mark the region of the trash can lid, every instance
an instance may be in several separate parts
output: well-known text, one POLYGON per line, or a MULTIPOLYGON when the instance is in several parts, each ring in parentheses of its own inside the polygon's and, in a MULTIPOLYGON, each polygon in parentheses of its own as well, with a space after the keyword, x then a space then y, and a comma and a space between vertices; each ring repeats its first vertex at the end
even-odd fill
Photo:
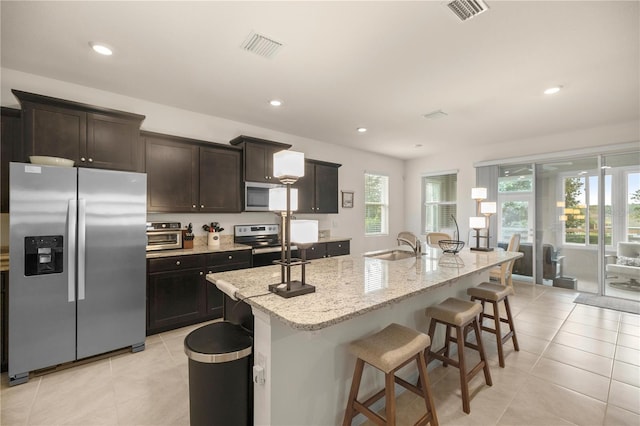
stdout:
POLYGON ((240 326, 229 322, 224 321, 211 324, 198 328, 187 335, 184 342, 184 349, 187 356, 191 359, 199 362, 208 363, 221 363, 236 360, 250 355, 252 351, 253 340, 249 333, 240 326))

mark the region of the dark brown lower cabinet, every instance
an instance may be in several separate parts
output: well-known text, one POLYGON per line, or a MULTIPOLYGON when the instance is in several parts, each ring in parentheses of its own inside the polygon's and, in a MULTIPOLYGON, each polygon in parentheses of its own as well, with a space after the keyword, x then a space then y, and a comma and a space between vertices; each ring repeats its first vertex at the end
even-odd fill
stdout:
POLYGON ((251 266, 251 250, 238 251, 148 259, 147 264, 147 335, 169 330, 221 317, 223 308, 223 295, 215 285, 206 280, 207 273, 246 268, 251 266))
POLYGON ((335 256, 346 255, 350 254, 350 243, 349 239, 344 241, 338 241, 323 243, 315 243, 307 250, 306 254, 306 258, 309 260, 322 258, 335 256))

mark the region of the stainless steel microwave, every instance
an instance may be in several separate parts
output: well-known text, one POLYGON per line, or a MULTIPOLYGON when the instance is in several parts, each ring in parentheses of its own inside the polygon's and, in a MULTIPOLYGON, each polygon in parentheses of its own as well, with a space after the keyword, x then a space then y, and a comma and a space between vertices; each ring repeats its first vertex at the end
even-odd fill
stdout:
POLYGON ((281 184, 264 183, 254 182, 245 182, 245 196, 244 211, 268 211, 269 203, 269 189, 284 186, 281 184))

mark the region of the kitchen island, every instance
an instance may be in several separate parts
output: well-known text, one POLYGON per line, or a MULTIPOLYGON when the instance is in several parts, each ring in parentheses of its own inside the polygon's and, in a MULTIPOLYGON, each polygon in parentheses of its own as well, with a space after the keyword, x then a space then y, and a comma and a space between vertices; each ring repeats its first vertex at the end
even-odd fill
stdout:
MULTIPOLYGON (((254 384, 254 425, 335 425, 342 421, 355 361, 348 351, 348 342, 380 330, 390 323, 396 322, 426 333, 428 325, 424 312, 425 308, 453 296, 467 299, 466 289, 488 279, 488 270, 492 267, 521 256, 519 252, 474 252, 464 250, 456 256, 443 254, 438 250, 429 250, 421 256, 391 261, 355 255, 315 260, 306 266, 306 282, 317 287, 315 293, 288 299, 267 293, 267 285, 280 282, 280 266, 272 266, 211 274, 206 277, 211 282, 222 280, 238 288, 236 295, 250 305, 255 316, 254 345, 254 364, 264 367, 264 384, 254 384)), ((384 386, 383 375, 375 373, 373 369, 365 369, 360 394, 370 394, 384 386)), ((416 373, 408 365, 399 375, 411 379, 416 373)), ((292 269, 292 279, 300 279, 300 267, 292 269)), ((436 336, 436 344, 443 338, 436 336)))

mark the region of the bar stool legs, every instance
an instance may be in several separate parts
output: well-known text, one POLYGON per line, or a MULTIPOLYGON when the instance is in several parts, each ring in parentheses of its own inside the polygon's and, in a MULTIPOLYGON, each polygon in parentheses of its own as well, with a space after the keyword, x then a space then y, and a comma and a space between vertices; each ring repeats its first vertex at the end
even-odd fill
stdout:
POLYGON ((434 336, 437 324, 446 325, 446 332, 444 346, 438 350, 430 350, 428 347, 425 351, 427 363, 435 358, 443 362, 443 366, 450 365, 459 369, 463 408, 463 412, 470 414, 469 382, 478 372, 483 371, 486 384, 492 387, 492 381, 482 341, 480 327, 478 321, 478 316, 481 312, 480 304, 453 298, 449 298, 440 304, 426 309, 426 315, 430 317, 429 336, 432 341, 434 336), (476 349, 481 359, 469 372, 466 368, 464 350, 464 346, 476 349), (477 344, 465 343, 465 329, 469 326, 475 331, 477 344), (450 342, 455 342, 457 346, 457 360, 450 357, 450 342), (456 336, 451 337, 451 330, 455 330, 456 336))
POLYGON ((437 426, 438 422, 427 372, 426 363, 424 352, 430 344, 430 339, 426 335, 397 324, 393 324, 372 336, 353 342, 350 346, 351 352, 358 357, 355 366, 353 378, 343 422, 343 426, 349 426, 353 418, 359 413, 363 414, 376 424, 383 425, 395 425, 396 411, 396 405, 394 388, 396 383, 417 394, 424 399, 426 412, 415 424, 437 426), (366 363, 382 371, 385 375, 385 388, 375 394, 365 401, 361 402, 357 400, 358 393, 364 368, 366 363), (397 370, 414 361, 417 362, 420 384, 420 388, 394 375, 397 370), (384 396, 385 398, 385 418, 372 411, 369 406, 384 396))
POLYGON ((480 315, 480 321, 481 329, 495 335, 496 337, 499 362, 500 367, 504 368, 505 365, 503 344, 512 338, 515 351, 519 351, 519 346, 516 334, 508 296, 514 293, 513 288, 491 283, 482 283, 476 287, 470 288, 466 291, 471 297, 471 301, 480 300, 483 312, 480 315), (499 306, 499 302, 504 302, 506 318, 504 318, 500 315, 499 306), (502 337, 501 323, 506 323, 509 327, 509 331, 502 337), (484 325, 484 318, 492 319, 494 323, 493 328, 484 325), (485 310, 485 303, 490 303, 492 307, 492 314, 487 314, 485 310))

